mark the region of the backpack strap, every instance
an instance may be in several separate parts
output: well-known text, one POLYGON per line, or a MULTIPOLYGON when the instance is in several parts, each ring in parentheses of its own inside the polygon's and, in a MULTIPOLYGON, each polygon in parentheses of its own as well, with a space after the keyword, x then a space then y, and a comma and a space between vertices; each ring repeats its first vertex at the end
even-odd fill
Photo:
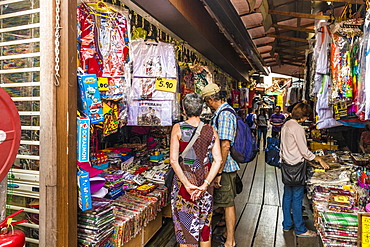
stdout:
POLYGON ((234 110, 230 108, 225 108, 221 110, 216 117, 215 121, 215 125, 217 128, 218 130, 218 125, 219 115, 222 113, 220 112, 227 111, 228 111, 234 114, 237 120, 240 118, 236 113, 235 110, 234 110))

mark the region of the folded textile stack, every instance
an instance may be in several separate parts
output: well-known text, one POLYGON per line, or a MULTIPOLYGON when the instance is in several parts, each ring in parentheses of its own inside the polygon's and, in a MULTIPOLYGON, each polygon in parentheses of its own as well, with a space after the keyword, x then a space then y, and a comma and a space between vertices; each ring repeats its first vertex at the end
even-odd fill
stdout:
POLYGON ((353 187, 349 186, 334 186, 324 185, 322 186, 315 186, 312 194, 313 208, 316 217, 318 212, 334 211, 337 212, 349 212, 351 213, 357 210, 356 206, 358 202, 357 191, 353 187))
POLYGON ((109 247, 111 245, 108 241, 110 237, 113 233, 113 228, 114 218, 112 201, 107 199, 99 198, 92 198, 92 209, 87 211, 82 211, 78 213, 78 242, 79 246, 109 247))
POLYGON ((320 171, 322 170, 316 171, 315 171, 309 181, 309 184, 316 185, 320 185, 324 184, 329 185, 347 185, 350 183, 350 179, 351 171, 350 171, 345 168, 341 168, 339 169, 327 170, 324 172, 320 171))
POLYGON ((351 247, 357 246, 358 219, 357 214, 353 214, 336 212, 320 212, 318 219, 318 225, 317 223, 319 233, 323 242, 324 247, 341 247, 346 246, 351 247))
POLYGON ((124 184, 123 174, 104 174, 104 178, 106 179, 106 182, 104 186, 105 187, 108 189, 108 193, 107 193, 106 197, 113 200, 117 198, 124 193, 123 187, 122 187, 124 184))
MULTIPOLYGON (((120 197, 114 201, 115 210, 114 211, 115 217, 114 228, 114 232, 111 238, 111 242, 113 242, 115 246, 121 246, 136 236, 144 226, 146 226, 148 222, 156 218, 157 213, 160 208, 161 200, 155 197, 162 193, 156 193, 156 195, 149 195, 144 196, 133 193, 126 193, 125 195, 120 197)), ((155 189, 152 193, 155 193, 155 189)))

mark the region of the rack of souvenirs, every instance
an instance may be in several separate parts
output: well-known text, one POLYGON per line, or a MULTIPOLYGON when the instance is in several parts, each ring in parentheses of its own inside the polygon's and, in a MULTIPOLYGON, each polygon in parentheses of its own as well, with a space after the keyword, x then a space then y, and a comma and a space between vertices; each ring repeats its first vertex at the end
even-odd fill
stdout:
POLYGON ((331 169, 324 170, 314 161, 310 162, 312 168, 312 172, 308 184, 308 196, 312 201, 313 213, 315 225, 325 247, 348 246, 348 247, 357 246, 358 230, 358 219, 357 214, 360 212, 370 211, 370 176, 367 171, 370 164, 370 159, 368 154, 359 154, 342 151, 319 150, 315 152, 322 154, 321 158, 325 160, 329 165, 331 169))

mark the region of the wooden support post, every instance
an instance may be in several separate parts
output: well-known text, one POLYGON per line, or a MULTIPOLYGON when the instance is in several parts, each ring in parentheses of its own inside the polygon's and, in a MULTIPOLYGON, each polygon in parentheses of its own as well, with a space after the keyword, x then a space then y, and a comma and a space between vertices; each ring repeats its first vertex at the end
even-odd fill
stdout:
POLYGON ((40 52, 40 132, 40 174, 39 178, 40 190, 39 231, 39 246, 46 246, 55 247, 57 238, 57 207, 56 203, 57 193, 57 185, 56 181, 57 173, 57 163, 56 159, 57 155, 56 149, 57 149, 56 141, 57 137, 56 128, 56 89, 53 84, 54 78, 54 38, 55 10, 54 1, 50 0, 40 0, 40 52))
POLYGON ((76 97, 77 93, 76 70, 76 8, 76 0, 61 0, 60 13, 60 36, 60 86, 55 86, 55 69, 55 36, 55 24, 56 8, 54 0, 40 0, 41 16, 40 41, 41 53, 40 92, 41 96, 40 103, 41 118, 40 145, 40 240, 40 246, 66 246, 70 247, 77 246, 77 190, 76 167, 76 97))

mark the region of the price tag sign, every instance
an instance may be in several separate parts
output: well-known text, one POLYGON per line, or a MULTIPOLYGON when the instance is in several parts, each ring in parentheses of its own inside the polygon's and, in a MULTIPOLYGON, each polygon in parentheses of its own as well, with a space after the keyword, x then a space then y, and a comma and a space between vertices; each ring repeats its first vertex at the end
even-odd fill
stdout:
POLYGON ((108 91, 108 78, 100 77, 98 77, 98 85, 99 91, 108 91))
POLYGON ((174 93, 176 92, 177 84, 177 80, 171 79, 167 79, 159 77, 157 77, 155 85, 155 89, 157 90, 170 92, 174 93))
POLYGON ((363 216, 362 219, 362 223, 361 228, 362 226, 362 232, 361 236, 362 240, 362 247, 369 247, 370 245, 370 217, 363 216))
POLYGON ((334 197, 334 201, 342 203, 350 203, 350 202, 347 196, 339 195, 334 197))

